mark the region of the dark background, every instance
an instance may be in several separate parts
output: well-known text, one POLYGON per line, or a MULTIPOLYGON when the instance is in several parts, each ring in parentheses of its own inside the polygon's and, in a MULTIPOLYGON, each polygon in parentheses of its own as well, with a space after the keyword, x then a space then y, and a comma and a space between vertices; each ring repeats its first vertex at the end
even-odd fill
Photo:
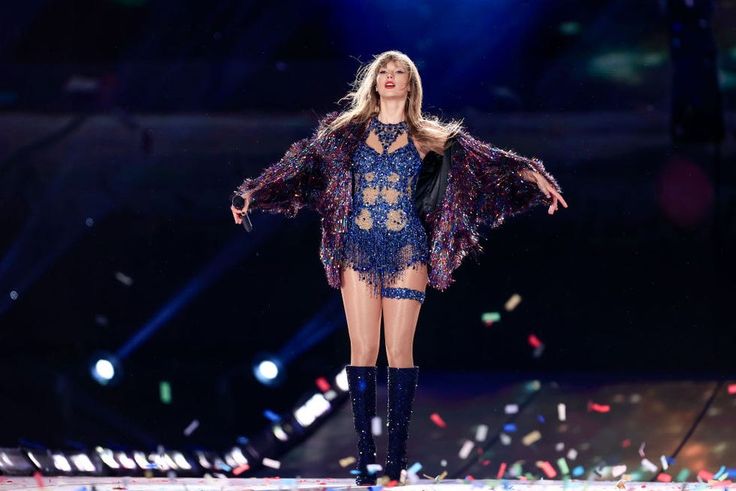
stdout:
POLYGON ((331 376, 349 361, 349 342, 341 311, 309 324, 340 295, 327 285, 319 258, 319 218, 307 210, 292 219, 255 213, 252 235, 234 225, 227 205, 230 192, 240 181, 279 159, 291 142, 310 133, 318 116, 337 107, 360 65, 387 48, 406 52, 417 64, 425 87, 424 111, 463 119, 471 133, 498 146, 541 158, 559 181, 569 206, 550 217, 541 207, 486 234, 485 253, 477 265, 468 259, 455 273, 456 283, 445 292, 429 291, 419 319, 414 362, 426 370, 551 373, 663 374, 694 378, 734 374, 733 269, 733 112, 736 108, 736 1, 717 1, 712 27, 727 133, 721 145, 675 143, 669 134, 673 74, 664 2, 615 1, 373 2, 183 2, 171 0, 33 0, 0 3, 0 366, 0 446, 177 445, 227 446, 267 425, 263 410, 287 411, 319 376, 331 376), (115 386, 100 386, 89 376, 89 363, 99 351, 117 352, 147 325, 153 328, 123 361, 123 376, 115 386), (249 366, 262 351, 276 353, 291 342, 284 385, 264 388, 253 376, 249 366), (173 403, 161 403, 158 386, 163 379, 171 383, 173 403), (503 311, 503 303, 515 292, 524 298, 514 312, 503 311), (480 315, 500 310, 502 321, 486 328, 480 315), (544 352, 534 357, 529 334, 545 342, 544 352), (190 437, 182 432, 195 418, 201 425, 190 437))

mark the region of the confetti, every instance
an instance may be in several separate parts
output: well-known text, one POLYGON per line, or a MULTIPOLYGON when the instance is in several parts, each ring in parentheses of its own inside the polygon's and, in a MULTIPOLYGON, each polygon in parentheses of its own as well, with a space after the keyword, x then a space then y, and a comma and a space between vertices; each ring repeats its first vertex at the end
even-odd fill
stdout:
POLYGON ((535 430, 525 435, 522 439, 522 443, 526 446, 528 446, 542 438, 541 437, 541 433, 539 431, 535 430))
POLYGON ((645 457, 644 449, 646 444, 646 442, 642 442, 642 443, 639 448, 638 452, 640 457, 645 457))
POLYGON ((115 273, 115 277, 118 281, 126 286, 131 286, 133 283, 133 279, 129 276, 126 275, 119 271, 115 273))
POLYGON ((557 461, 557 465, 563 475, 569 474, 569 469, 566 460, 563 458, 559 458, 557 461))
POLYGON ((577 456, 577 452, 574 448, 570 448, 567 454, 567 459, 570 460, 575 460, 577 456))
POLYGON ((732 395, 735 394, 736 394, 736 384, 729 384, 728 387, 728 394, 732 395))
POLYGON ((44 484, 43 476, 39 471, 35 471, 33 475, 38 487, 42 488, 45 487, 44 484))
POLYGON ((610 411, 610 405, 608 405, 598 404, 591 401, 588 401, 588 411, 593 411, 601 413, 606 413, 610 411))
POLYGON ((458 454, 458 456, 462 459, 467 459, 470 453, 474 446, 474 443, 470 440, 465 440, 465 441, 458 454))
POLYGON ((508 435, 504 433, 500 433, 499 436, 500 439, 502 444, 505 445, 509 445, 511 442, 511 437, 508 435))
POLYGON ((489 429, 487 425, 482 424, 477 427, 475 435, 475 440, 479 442, 485 441, 487 437, 488 432, 488 428, 489 429))
POLYGON ((661 472, 656 476, 656 480, 659 482, 671 482, 673 477, 668 474, 661 472))
POLYGON ((618 477, 622 475, 626 472, 627 466, 625 464, 613 466, 611 472, 613 477, 618 477))
POLYGON ((518 293, 514 293, 506 302, 504 306, 505 310, 510 311, 514 310, 519 304, 520 303, 522 298, 521 297, 518 293))
POLYGON ((548 478, 553 478, 558 475, 557 474, 552 465, 547 461, 537 461, 536 466, 542 469, 542 470, 548 478))
POLYGON ((330 390, 330 385, 328 381, 325 377, 318 377, 315 382, 320 391, 324 393, 330 390))
POLYGON ((516 404, 507 404, 505 407, 505 414, 514 414, 518 413, 518 405, 516 404))
POLYGON ((558 403, 557 407, 558 417, 559 421, 565 421, 566 419, 566 405, 563 403, 558 403))
POLYGON ((271 410, 267 409, 263 412, 264 417, 275 423, 280 421, 281 417, 276 413, 271 410))
POLYGON ((351 465, 356 462, 356 461, 355 457, 351 456, 349 457, 343 458, 339 460, 339 465, 343 468, 345 468, 351 465))
POLYGON ((624 480, 620 480, 616 483, 616 487, 619 489, 625 489, 626 487, 626 482, 628 482, 624 480))
POLYGON ((641 463, 642 467, 646 470, 652 472, 656 472, 658 469, 656 465, 654 464, 649 460, 645 458, 641 460, 641 463))
POLYGON ((535 334, 530 334, 528 337, 528 341, 531 346, 535 348, 538 348, 544 344, 539 340, 535 334))
POLYGON ((246 471, 250 468, 249 464, 245 463, 244 463, 233 469, 233 474, 237 476, 246 471))
POLYGON ((678 474, 676 478, 677 483, 678 482, 684 482, 688 477, 690 473, 691 472, 687 469, 682 469, 678 474))
POLYGON ((381 418, 377 416, 376 416, 372 418, 372 435, 377 436, 381 435, 382 431, 382 426, 381 422, 382 422, 381 418))
POLYGON ((511 432, 515 432, 517 429, 516 425, 513 423, 508 423, 503 426, 504 431, 511 432))
POLYGON ((160 381, 159 388, 160 398, 162 403, 166 404, 170 404, 172 399, 171 392, 171 388, 169 382, 165 381, 160 381))
POLYGON ((497 473, 497 479, 501 479, 503 476, 505 474, 507 465, 506 462, 501 462, 500 466, 499 464, 499 469, 497 473))
POLYGON ((262 464, 267 467, 275 469, 279 469, 281 465, 282 464, 278 461, 273 459, 263 457, 262 464))
POLYGON ((501 317, 500 318, 500 313, 496 312, 486 312, 482 314, 481 318, 482 322, 487 326, 485 327, 489 327, 495 322, 496 322, 500 321, 501 317))
POLYGON ((667 459, 665 455, 662 455, 660 458, 661 465, 663 469, 663 470, 667 470, 669 465, 668 464, 667 459))
POLYGON ((555 450, 559 452, 563 450, 564 450, 564 446, 565 446, 564 442, 557 442, 555 446, 555 450))
POLYGON ((437 426, 442 428, 446 428, 448 426, 447 425, 442 418, 438 413, 432 413, 430 417, 431 421, 437 426))
POLYGON ((197 429, 199 425, 199 420, 195 419, 185 428, 183 432, 185 436, 189 436, 197 429))
POLYGON ((419 463, 417 462, 407 469, 408 474, 415 474, 422 469, 422 465, 419 463))

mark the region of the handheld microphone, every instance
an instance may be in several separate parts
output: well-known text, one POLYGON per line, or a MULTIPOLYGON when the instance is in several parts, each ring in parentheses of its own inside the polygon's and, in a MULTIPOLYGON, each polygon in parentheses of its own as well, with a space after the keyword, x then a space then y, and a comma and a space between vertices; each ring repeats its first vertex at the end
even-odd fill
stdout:
MULTIPOLYGON (((242 210, 245 205, 245 201, 243 197, 239 194, 235 194, 231 200, 231 204, 237 209, 242 210)), ((247 232, 252 232, 253 226, 248 214, 247 212, 243 215, 242 224, 247 232)))

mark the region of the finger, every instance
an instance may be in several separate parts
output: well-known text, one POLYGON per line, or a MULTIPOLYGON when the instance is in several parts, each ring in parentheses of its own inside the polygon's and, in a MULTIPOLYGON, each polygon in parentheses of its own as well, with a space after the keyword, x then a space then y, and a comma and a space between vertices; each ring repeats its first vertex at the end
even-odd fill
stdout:
POLYGON ((560 201, 563 205, 563 206, 567 208, 568 206, 563 197, 555 190, 556 191, 553 191, 555 195, 560 201))

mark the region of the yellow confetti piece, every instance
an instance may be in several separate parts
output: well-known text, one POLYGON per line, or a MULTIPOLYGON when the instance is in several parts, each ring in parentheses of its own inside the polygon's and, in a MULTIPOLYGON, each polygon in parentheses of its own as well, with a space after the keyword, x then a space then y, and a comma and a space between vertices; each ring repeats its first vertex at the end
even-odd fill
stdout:
POLYGON ((339 465, 343 468, 347 467, 356 462, 356 461, 355 457, 351 456, 349 457, 343 458, 339 460, 339 465))
POLYGON ((528 446, 542 438, 541 437, 541 433, 537 430, 535 430, 525 435, 522 439, 522 443, 526 446, 528 446))
POLYGON ((623 480, 619 480, 616 484, 616 487, 619 489, 625 489, 626 487, 626 481, 622 479, 623 480))
POLYGON ((520 295, 516 293, 514 293, 506 302, 504 306, 506 311, 511 311, 516 308, 521 301, 521 299, 522 299, 520 295))

